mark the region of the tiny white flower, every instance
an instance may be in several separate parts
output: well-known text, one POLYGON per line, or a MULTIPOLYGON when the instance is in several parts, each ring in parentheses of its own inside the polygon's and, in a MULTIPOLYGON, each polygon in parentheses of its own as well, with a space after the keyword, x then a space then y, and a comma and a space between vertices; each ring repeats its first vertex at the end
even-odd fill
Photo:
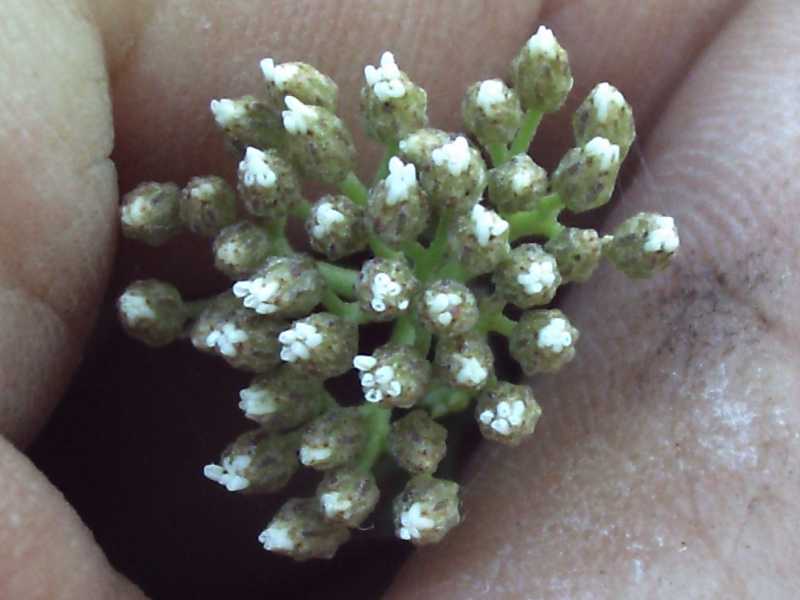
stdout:
POLYGON ((568 328, 568 324, 565 319, 556 317, 552 319, 548 324, 539 331, 537 338, 537 343, 539 347, 549 349, 556 353, 560 353, 572 344, 573 338, 568 328))
POLYGON ((285 89, 287 83, 293 79, 297 74, 299 70, 297 65, 288 63, 276 65, 273 59, 269 58, 264 58, 260 63, 260 67, 265 80, 269 82, 274 83, 277 88, 282 91, 285 89))
POLYGON ((468 142, 466 138, 462 136, 458 136, 455 140, 433 150, 431 157, 434 164, 438 166, 445 166, 451 175, 458 176, 465 172, 469 165, 470 161, 470 150, 468 142))
POLYGON ((235 324, 230 322, 224 322, 219 325, 208 334, 205 341, 208 348, 212 349, 215 348, 223 355, 227 357, 235 357, 238 352, 236 345, 246 341, 249 339, 247 332, 241 329, 237 328, 235 324))
POLYGON ((321 239, 329 235, 332 230, 339 224, 346 220, 344 214, 334 208, 333 203, 325 202, 316 207, 314 215, 315 222, 311 229, 311 233, 316 239, 321 239))
POLYGON ((397 380, 394 368, 388 365, 378 366, 378 362, 374 357, 366 355, 357 355, 353 361, 353 365, 359 372, 359 377, 367 402, 376 403, 381 401, 387 396, 394 398, 400 396, 403 390, 402 384, 397 380))
POLYGON ((655 229, 650 231, 644 243, 643 248, 646 253, 664 252, 669 253, 673 253, 679 248, 679 239, 676 226, 672 217, 662 216, 655 216, 655 229))
POLYGON ((487 209, 480 204, 476 204, 471 211, 471 218, 474 234, 480 246, 484 247, 489 244, 491 238, 499 236, 505 233, 509 228, 509 223, 500 217, 495 211, 487 209))
POLYGON ((212 464, 206 465, 203 472, 205 477, 224 486, 229 491, 233 492, 245 489, 250 486, 250 481, 241 474, 251 465, 252 457, 245 455, 237 455, 232 457, 226 456, 222 461, 222 465, 212 464))
POLYGON ((385 312, 388 308, 393 307, 403 311, 409 307, 410 303, 407 291, 397 281, 393 279, 386 273, 378 273, 373 279, 370 289, 371 295, 370 306, 376 312, 385 312))
POLYGON ((256 186, 267 188, 271 188, 275 186, 277 181, 277 177, 275 173, 268 164, 265 152, 253 147, 248 147, 243 159, 239 164, 239 171, 243 182, 246 187, 256 186))
POLYGON ((134 290, 128 290, 119 298, 119 308, 126 321, 134 326, 142 321, 151 321, 156 319, 156 313, 153 311, 144 295, 134 290))
POLYGON ((313 107, 305 104, 295 97, 290 95, 285 97, 285 102, 287 110, 282 111, 282 119, 284 127, 289 134, 296 135, 306 134, 311 126, 318 118, 317 110, 313 107))
POLYGON ((400 158, 393 156, 388 163, 389 174, 386 178, 387 194, 386 203, 391 206, 395 205, 407 199, 412 190, 417 186, 416 173, 416 166, 412 163, 404 164, 400 158))
POLYGON ((367 83, 372 89, 378 99, 383 102, 394 99, 403 97, 406 93, 406 87, 401 77, 401 73, 395 61, 394 56, 391 52, 386 51, 382 55, 380 61, 380 67, 375 67, 371 65, 367 65, 364 70, 365 79, 367 83))
POLYGON ((620 149, 618 145, 613 144, 607 139, 600 137, 595 137, 584 146, 584 150, 587 155, 594 158, 599 162, 601 169, 608 170, 614 165, 619 162, 620 156, 620 149))
POLYGON ((473 357, 465 357, 461 355, 456 355, 455 358, 461 365, 456 377, 456 381, 462 385, 467 385, 475 387, 483 384, 488 376, 488 370, 482 365, 480 361, 473 357))
POLYGON ((478 419, 484 424, 490 426, 493 430, 501 435, 506 436, 510 435, 514 429, 519 427, 523 424, 525 409, 524 401, 517 400, 512 403, 505 401, 500 401, 494 410, 488 409, 481 412, 478 419))
POLYGON ((550 58, 554 58, 557 56, 558 44, 552 31, 548 28, 544 26, 540 26, 536 33, 528 40, 527 45, 528 50, 533 54, 538 54, 550 58))
POLYGON ((324 338, 313 325, 301 322, 295 322, 291 328, 282 332, 279 336, 278 339, 282 346, 280 357, 284 362, 308 361, 311 356, 311 351, 322 343, 324 338))
POLYGON ((433 319, 441 325, 445 327, 449 326, 454 319, 454 310, 465 301, 459 294, 453 293, 438 293, 428 290, 425 295, 425 302, 433 319))
POLYGON ((280 283, 273 279, 266 277, 257 277, 251 280, 238 281, 233 285, 232 290, 235 296, 243 300, 243 306, 256 312, 264 315, 273 314, 278 311, 278 307, 275 302, 280 290, 280 283))
POLYGON ((525 292, 529 295, 535 295, 540 293, 551 286, 555 283, 557 274, 555 261, 548 257, 540 260, 536 260, 531 263, 527 271, 517 276, 518 283, 523 286, 525 292))
POLYGON ((424 513, 428 512, 428 508, 420 502, 414 502, 408 509, 401 514, 400 518, 401 522, 401 526, 398 532, 400 538, 406 540, 419 539, 425 531, 432 529, 435 525, 435 521, 429 517, 425 516, 424 513))
POLYGON ((599 122, 604 123, 607 121, 612 106, 618 109, 622 108, 625 104, 625 100, 622 94, 613 86, 605 82, 597 85, 592 92, 591 96, 595 111, 595 116, 599 122))
POLYGON ((477 104, 484 113, 490 116, 494 115, 498 106, 507 100, 509 93, 508 88, 500 79, 484 80, 479 87, 476 99, 477 104))
POLYGON ((243 103, 230 99, 213 99, 210 104, 210 108, 216 122, 220 127, 225 128, 232 126, 244 120, 247 116, 247 112, 243 103))
POLYGON ((258 539, 265 549, 271 551, 278 550, 290 552, 295 548, 295 543, 290 534, 290 528, 284 524, 274 523, 261 532, 258 539))

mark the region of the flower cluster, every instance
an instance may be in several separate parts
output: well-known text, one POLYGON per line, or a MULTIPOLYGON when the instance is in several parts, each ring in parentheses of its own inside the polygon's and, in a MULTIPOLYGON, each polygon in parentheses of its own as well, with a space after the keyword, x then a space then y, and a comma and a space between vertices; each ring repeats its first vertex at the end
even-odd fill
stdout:
POLYGON ((447 429, 437 420, 455 412, 474 410, 474 423, 486 439, 514 446, 533 434, 541 411, 530 385, 498 380, 492 344, 505 335, 510 353, 527 376, 554 373, 572 360, 581 334, 565 314, 549 306, 561 285, 587 281, 603 257, 632 278, 647 277, 665 268, 680 246, 675 223, 669 216, 637 213, 609 234, 564 226, 558 219, 563 210, 578 214, 610 202, 622 162, 636 138, 632 109, 621 93, 607 82, 596 86, 576 111, 573 121, 575 145, 550 174, 527 155, 541 117, 562 107, 573 85, 568 56, 551 31, 541 26, 510 64, 510 78, 479 81, 467 89, 462 105, 466 133, 451 133, 429 127, 426 91, 412 81, 388 52, 366 69, 360 107, 368 134, 386 147, 386 156, 371 187, 354 175, 355 147, 346 123, 337 115, 337 83, 308 64, 260 62, 264 82, 261 95, 211 101, 211 113, 240 164, 234 185, 214 176, 194 178, 182 189, 174 183, 144 183, 124 196, 120 212, 124 235, 157 246, 186 231, 212 239, 215 266, 231 280, 229 288, 210 298, 186 302, 171 284, 154 280, 134 281, 118 299, 119 317, 128 334, 154 347, 182 338, 255 377, 241 392, 238 406, 256 428, 241 434, 203 474, 232 493, 273 493, 285 487, 300 466, 322 472, 315 497, 289 499, 257 538, 266 549, 299 560, 330 557, 368 519, 380 500, 379 463, 392 463, 408 477, 403 491, 390 502, 396 536, 419 546, 440 541, 463 517, 457 483, 436 476, 447 449, 447 429), (333 398, 325 381, 355 373, 363 390, 359 398, 333 398), (310 253, 291 245, 285 232, 291 220, 304 221, 310 253), (365 332, 391 326, 387 343, 365 352, 365 332), (315 201, 304 197, 304 181, 333 187, 315 201))

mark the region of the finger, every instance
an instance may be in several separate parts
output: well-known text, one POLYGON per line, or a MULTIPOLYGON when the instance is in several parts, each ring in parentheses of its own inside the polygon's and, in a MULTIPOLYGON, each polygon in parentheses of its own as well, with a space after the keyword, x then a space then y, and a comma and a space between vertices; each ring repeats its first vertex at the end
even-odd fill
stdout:
POLYGON ((578 359, 559 376, 534 382, 546 413, 533 440, 517 451, 484 447, 472 469, 465 502, 468 519, 443 546, 418 555, 401 576, 391 597, 474 597, 675 597, 795 597, 799 584, 794 568, 800 556, 796 532, 800 408, 795 400, 800 392, 800 321, 792 305, 800 286, 795 272, 800 253, 793 226, 800 214, 796 200, 800 187, 792 174, 797 168, 798 105, 795 99, 800 10, 792 1, 767 0, 745 7, 700 58, 652 136, 647 150, 649 173, 643 173, 612 218, 615 223, 636 210, 660 210, 675 215, 682 233, 682 255, 672 272, 640 286, 605 267, 594 281, 569 297, 565 309, 584 331, 578 359))

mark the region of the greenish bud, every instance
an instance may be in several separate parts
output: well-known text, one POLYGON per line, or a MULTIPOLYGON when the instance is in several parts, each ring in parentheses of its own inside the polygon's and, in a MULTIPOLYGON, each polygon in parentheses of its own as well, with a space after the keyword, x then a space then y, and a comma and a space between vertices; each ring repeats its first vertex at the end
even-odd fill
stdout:
POLYGON ((223 178, 215 176, 206 176, 192 178, 183 190, 180 200, 180 218, 187 229, 196 234, 209 237, 213 237, 222 229, 233 223, 236 219, 236 199, 234 190, 223 178))
POLYGON ((180 189, 174 183, 163 183, 147 182, 139 185, 133 190, 123 196, 120 211, 122 233, 126 238, 140 241, 152 246, 159 246, 182 230, 179 205, 180 189))
POLYGON ((509 224, 494 211, 486 208, 479 203, 474 206, 468 215, 463 215, 458 218, 450 233, 449 244, 454 255, 458 257, 460 265, 471 275, 478 275, 494 271, 496 267, 507 259, 510 253, 509 232, 509 224))
POLYGON ((364 219, 364 209, 356 204, 346 196, 340 195, 324 195, 311 208, 310 214, 305 224, 311 246, 314 250, 323 254, 332 260, 336 260, 367 248, 368 240, 364 219))
POLYGON ((535 207, 538 201, 547 194, 549 185, 547 172, 533 161, 527 154, 518 154, 504 164, 489 171, 488 192, 490 201, 500 212, 509 213, 531 210, 535 207))
POLYGON ((435 472, 446 453, 446 445, 447 431, 444 427, 437 423, 423 410, 414 410, 393 423, 388 442, 389 452, 400 467, 412 474, 435 472))
POLYGON ((299 467, 297 457, 298 435, 274 435, 258 429, 241 434, 221 455, 220 464, 207 464, 204 469, 205 477, 225 487, 228 491, 235 492, 242 491, 246 493, 271 493, 282 489, 288 482, 299 467))
POLYGON ((565 228, 545 244, 545 248, 556 260, 563 282, 585 282, 591 277, 599 263, 601 255, 601 245, 599 237, 596 231, 592 229, 565 228))
POLYGON ((347 467, 327 472, 317 488, 316 495, 319 504, 320 510, 327 521, 341 524, 351 528, 359 527, 374 509, 379 499, 380 493, 374 477, 371 473, 356 469, 347 467))
POLYGON ((365 262, 360 270, 356 292, 361 310, 374 321, 386 321, 393 320, 409 311, 417 291, 419 283, 410 267, 404 259, 393 259, 375 258, 365 262))
POLYGON ((441 336, 451 336, 463 334, 475 327, 480 316, 476 298, 469 288, 462 284, 452 280, 437 280, 429 285, 425 291, 418 308, 420 320, 435 333, 441 336))
POLYGON ((412 406, 424 395, 430 379, 431 366, 424 356, 410 346, 390 343, 377 349, 372 356, 366 355, 357 355, 353 360, 353 365, 359 372, 359 376, 365 398, 369 403, 379 403, 391 407, 408 408, 412 406))
POLYGON ((447 533, 461 521, 459 487, 455 482, 437 479, 425 474, 414 476, 408 483, 404 490, 393 502, 393 509, 396 535, 401 539, 410 541, 417 546, 437 543, 442 540, 447 533))
POLYGON ((430 221, 430 204, 427 196, 419 187, 416 176, 416 166, 412 163, 404 164, 400 158, 392 157, 388 164, 389 173, 386 178, 380 181, 370 190, 366 211, 367 226, 371 233, 389 245, 396 247, 416 239, 425 231, 430 221))
POLYGON ((216 268, 232 279, 244 279, 251 275, 263 265, 271 251, 271 242, 265 229, 247 221, 241 221, 223 229, 215 238, 213 245, 214 263, 216 268))
POLYGON ((519 99, 516 92, 499 79, 493 79, 474 83, 467 90, 462 103, 462 115, 467 130, 471 133, 485 146, 492 144, 507 144, 513 139, 520 127, 523 115, 519 99))
POLYGON ((279 335, 279 340, 282 345, 280 356, 282 360, 289 363, 301 373, 321 379, 325 379, 341 375, 351 369, 352 361, 356 354, 358 343, 358 326, 354 323, 332 314, 323 312, 313 314, 292 324, 291 328, 285 330, 279 335))
POLYGON ((613 236, 603 238, 603 253, 620 271, 633 278, 646 278, 665 268, 678 250, 680 242, 677 229, 673 218, 653 213, 642 212, 632 217, 617 227, 613 236))
POLYGON ((476 333, 468 333, 462 336, 440 339, 437 344, 435 359, 435 364, 439 372, 447 381, 452 386, 470 391, 476 391, 481 389, 492 379, 494 372, 494 358, 493 353, 484 336, 476 333))
POLYGON ((545 251, 539 244, 530 243, 520 245, 511 251, 509 260, 502 265, 495 273, 493 280, 499 294, 509 302, 521 308, 529 308, 547 304, 552 300, 558 287, 562 281, 557 265, 556 259, 545 251))
POLYGON ((249 95, 236 99, 218 99, 212 100, 210 106, 216 125, 226 135, 226 140, 239 156, 249 146, 263 149, 268 148, 280 148, 283 144, 284 133, 282 129, 279 113, 273 110, 263 101, 249 95))
POLYGON ((267 96, 270 107, 275 111, 280 111, 283 107, 286 96, 294 96, 304 103, 323 107, 330 111, 335 113, 337 109, 338 86, 330 77, 322 73, 310 64, 299 62, 289 62, 276 65, 272 58, 266 58, 260 61, 260 67, 265 80, 267 96))
POLYGON ((117 305, 120 322, 128 335, 150 346, 157 347, 166 345, 176 340, 181 333, 188 316, 186 307, 178 290, 170 284, 153 279, 133 282, 118 299, 117 305))
POLYGON ((551 30, 541 25, 535 35, 531 37, 512 62, 511 68, 513 85, 519 95, 523 109, 527 110, 531 109, 546 113, 555 112, 563 105, 573 86, 573 79, 567 53, 558 43, 551 30))
POLYGON ((319 470, 327 470, 342 466, 354 460, 358 455, 363 447, 365 440, 365 431, 363 418, 357 408, 341 408, 337 407, 328 411, 315 419, 308 425, 303 435, 299 455, 302 464, 319 470))
POLYGON ((582 147, 572 149, 563 157, 551 178, 551 189, 562 198, 567 209, 574 213, 581 213, 604 205, 609 202, 613 193, 620 167, 620 152, 618 147, 604 138, 596 137, 582 147))
POLYGON ((331 559, 340 546, 348 541, 350 534, 346 526, 326 521, 319 509, 316 498, 303 499, 295 498, 287 501, 274 517, 267 528, 260 533, 258 540, 266 550, 289 557, 297 561, 303 561, 311 559, 331 559))
POLYGON ((420 187, 427 193, 433 206, 440 210, 451 210, 457 213, 467 213, 479 200, 487 183, 486 166, 479 151, 470 144, 466 137, 447 133, 434 129, 423 129, 409 135, 399 142, 400 159, 415 164, 420 187))
POLYGON ((509 339, 509 347, 511 355, 520 365, 524 373, 529 376, 540 373, 554 373, 574 358, 576 345, 579 338, 579 333, 560 310, 552 310, 535 310, 524 313, 509 339))
POLYGON ((427 125, 427 94, 424 89, 414 84, 406 74, 398 68, 391 52, 384 52, 381 57, 380 66, 367 65, 364 70, 366 83, 361 91, 361 111, 365 120, 366 130, 369 136, 385 144, 394 142, 427 125))
POLYGON ((515 385, 505 382, 499 382, 482 392, 478 398, 475 411, 475 416, 483 436, 490 440, 513 446, 517 445, 526 437, 533 433, 542 411, 535 399, 532 391, 528 385, 515 385))
POLYGON ((282 113, 283 124, 287 135, 287 148, 294 163, 308 178, 331 184, 335 184, 346 178, 354 169, 355 161, 355 148, 351 134, 340 118, 325 108, 305 104, 293 95, 285 98, 286 108, 282 113))
POLYGON ((263 429, 269 431, 281 431, 291 429, 305 423, 318 414, 328 401, 329 397, 321 382, 310 378, 287 367, 281 367, 276 372, 256 377, 247 388, 241 389, 239 406, 245 417, 260 424, 263 429))
POLYGON ((248 213, 257 217, 272 218, 284 216, 292 205, 300 198, 300 183, 291 165, 274 150, 262 151, 253 147, 248 147, 238 167, 238 184, 237 188, 245 209, 248 213))
POLYGON ((635 125, 632 108, 619 91, 613 86, 607 83, 600 83, 595 87, 577 110, 573 118, 573 127, 576 143, 582 146, 596 137, 605 138, 620 148, 621 159, 624 160, 636 137, 635 125))
POLYGON ((295 254, 290 256, 273 256, 268 258, 261 268, 248 279, 237 281, 232 288, 233 294, 242 301, 242 306, 259 314, 292 318, 306 315, 320 302, 325 283, 312 258, 304 254, 295 254))

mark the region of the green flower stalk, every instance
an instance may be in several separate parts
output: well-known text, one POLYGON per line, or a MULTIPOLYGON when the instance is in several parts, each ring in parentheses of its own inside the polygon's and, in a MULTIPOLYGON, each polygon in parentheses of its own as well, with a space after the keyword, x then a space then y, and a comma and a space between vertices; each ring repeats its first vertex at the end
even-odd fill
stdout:
MULTIPOLYGON (((463 519, 458 483, 434 477, 465 419, 438 420, 456 413, 473 414, 472 424, 490 442, 516 446, 533 436, 541 412, 529 380, 504 381, 494 353, 498 336, 506 338, 510 354, 527 378, 555 373, 576 357, 580 334, 567 316, 551 305, 560 286, 587 282, 604 257, 632 279, 652 276, 672 262, 680 243, 672 217, 640 212, 608 234, 561 224, 561 211, 584 212, 610 202, 622 162, 636 137, 632 108, 616 88, 603 82, 594 88, 573 117, 574 146, 550 175, 527 154, 542 116, 562 107, 573 85, 568 56, 551 31, 542 26, 510 64, 510 79, 490 78, 470 85, 460 105, 467 133, 450 133, 428 126, 427 93, 398 67, 391 52, 382 53, 379 66, 366 66, 359 104, 368 135, 385 146, 383 162, 368 185, 355 176, 356 152, 349 129, 338 115, 337 83, 307 63, 261 60, 262 95, 211 101, 211 112, 239 166, 234 184, 213 175, 192 179, 182 188, 176 183, 144 183, 123 196, 120 214, 123 236, 157 247, 182 232, 213 240, 213 263, 231 282, 209 298, 185 300, 173 285, 150 279, 133 282, 116 301, 119 319, 129 335, 155 348, 186 339, 200 351, 218 356, 235 369, 255 375, 234 400, 253 430, 240 435, 203 474, 230 492, 278 493, 301 467, 322 472, 314 497, 288 499, 257 538, 264 549, 299 560, 330 558, 377 511, 392 511, 394 536, 419 546, 438 542, 463 519), (359 378, 358 392, 332 393, 345 388, 341 377, 359 378), (305 183, 329 186, 311 204, 305 183), (304 223, 307 240, 288 239, 304 223), (380 493, 404 486, 394 499, 380 493)), ((379 531, 386 519, 373 519, 379 531)))

